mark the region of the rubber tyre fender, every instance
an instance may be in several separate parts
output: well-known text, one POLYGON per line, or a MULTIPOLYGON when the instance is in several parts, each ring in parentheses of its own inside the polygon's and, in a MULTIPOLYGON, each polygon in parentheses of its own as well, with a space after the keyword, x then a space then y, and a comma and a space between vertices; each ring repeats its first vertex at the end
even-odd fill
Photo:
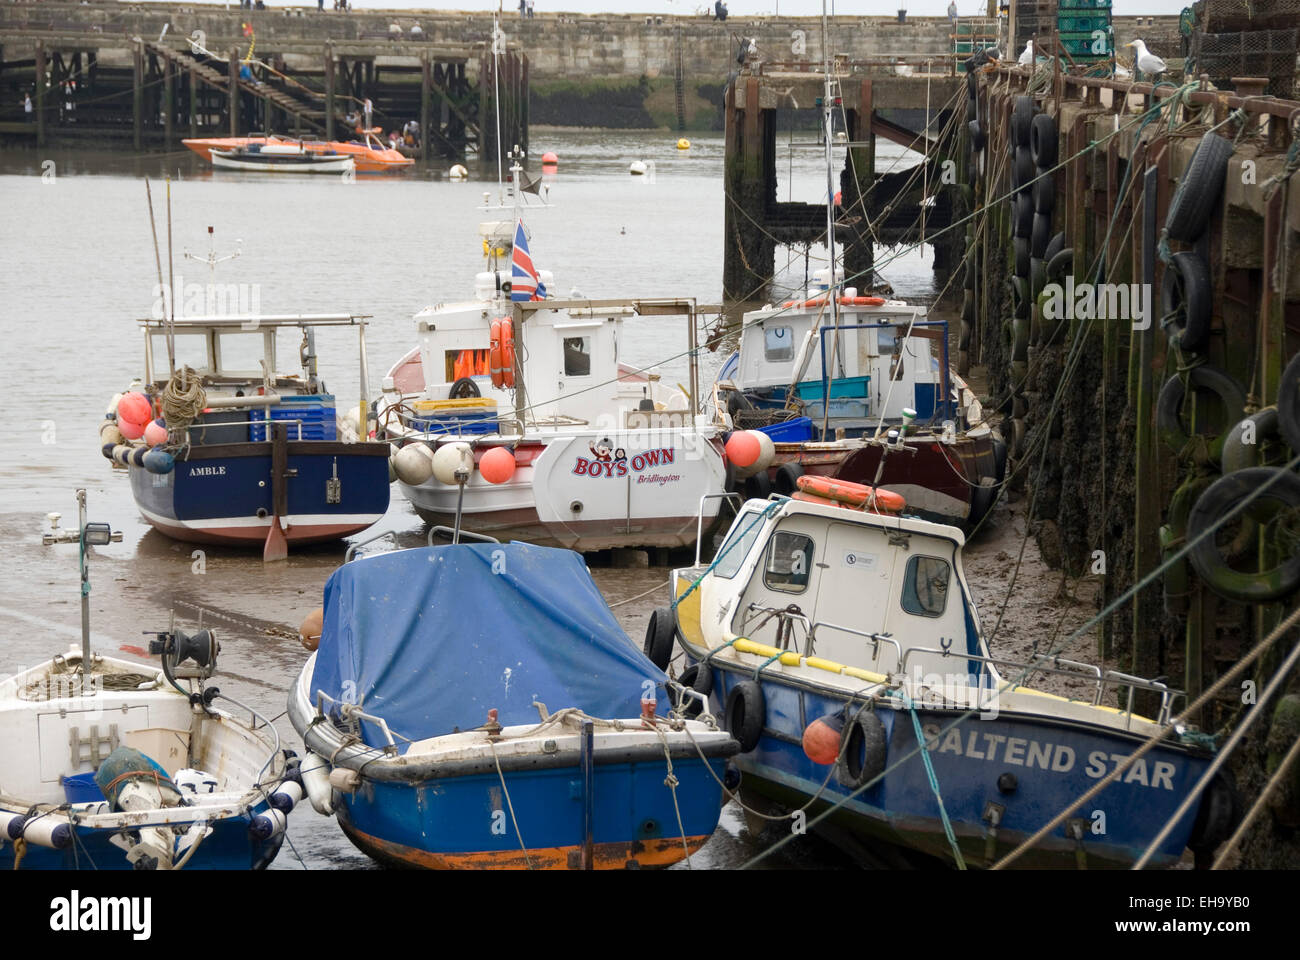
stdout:
MULTIPOLYGON (((1074 252, 1072 248, 1066 247, 1047 259, 1046 275, 1048 282, 1063 282, 1067 270, 1072 269, 1074 258, 1074 252)), ((1049 245, 1049 252, 1052 247, 1049 245)))
POLYGON ((1030 238, 1030 249, 1031 257, 1038 259, 1043 259, 1052 234, 1052 216, 1048 213, 1036 212, 1033 217, 1030 238))
POLYGON ((968 515, 962 526, 963 532, 969 535, 995 505, 999 491, 998 485, 994 483, 981 485, 972 489, 970 497, 970 507, 968 515))
POLYGON ((1180 349, 1189 352, 1201 352, 1208 343, 1211 320, 1212 298, 1211 280, 1208 268, 1199 254, 1191 251, 1175 253, 1165 270, 1161 287, 1162 324, 1171 339, 1175 339, 1180 349))
POLYGON ((1220 771, 1214 777, 1202 795, 1187 847, 1202 856, 1213 853, 1235 830, 1242 818, 1242 804, 1240 796, 1231 777, 1220 771))
POLYGON ((1032 197, 1025 192, 1017 196, 1016 201, 1013 237, 1029 239, 1033 234, 1034 211, 1032 197))
POLYGON ((1050 169, 1058 163, 1058 138, 1057 125, 1051 116, 1043 113, 1033 117, 1031 124, 1029 145, 1036 165, 1042 170, 1050 169))
POLYGON ((1300 454, 1300 352, 1286 366, 1280 380, 1277 408, 1278 412, 1278 429, 1282 437, 1291 449, 1293 454, 1300 454))
POLYGON ((772 483, 772 489, 775 493, 790 496, 798 489, 797 484, 798 478, 804 475, 804 471, 800 464, 793 462, 786 462, 777 467, 772 483))
POLYGON ((1018 319, 1024 319, 1030 316, 1029 282, 1028 278, 1016 276, 1011 279, 1012 289, 1012 298, 1013 318, 1018 319))
POLYGON ((1227 474, 1240 470, 1259 466, 1261 446, 1266 439, 1278 437, 1278 411, 1276 407, 1266 407, 1240 421, 1228 431, 1225 437, 1220 460, 1222 473, 1227 474), (1242 442, 1248 424, 1253 424, 1254 443, 1242 442))
POLYGON ((728 692, 724 713, 724 728, 740 743, 740 752, 748 753, 758 745, 764 728, 766 711, 764 695, 760 684, 753 680, 741 680, 728 692))
POLYGON ((1021 95, 1016 97, 1011 114, 1011 128, 1012 140, 1017 147, 1029 148, 1031 143, 1031 133, 1035 110, 1035 104, 1032 96, 1021 95))
POLYGON ((1049 215, 1054 211, 1056 194, 1055 182, 1052 176, 1040 172, 1031 187, 1031 197, 1036 214, 1049 215))
MULTIPOLYGON (((1171 376, 1162 387, 1157 399, 1157 429, 1167 444, 1179 451, 1190 437, 1181 420, 1180 413, 1186 388, 1181 377, 1171 376)), ((1245 391, 1230 375, 1216 367, 1208 365, 1193 367, 1188 373, 1188 381, 1193 389, 1208 390, 1218 395, 1233 424, 1241 418, 1246 400, 1245 391)))
POLYGON ((1047 282, 1046 262, 1042 259, 1031 257, 1029 278, 1030 282, 1030 303, 1037 303, 1038 298, 1047 282))
POLYGON ((966 291, 963 297, 963 301, 960 316, 962 323, 973 326, 977 320, 977 314, 974 291, 966 291))
POLYGON ((967 125, 968 136, 973 150, 977 152, 983 149, 985 144, 985 134, 977 118, 971 118, 967 125))
POLYGON ((979 118, 978 109, 978 102, 974 97, 970 97, 967 102, 966 113, 966 117, 968 124, 973 123, 977 123, 979 118))
POLYGON ((461 377, 454 382, 450 388, 448 394, 449 399, 468 399, 477 398, 481 396, 479 388, 476 382, 472 379, 468 377, 461 377))
POLYGON ((1229 159, 1234 150, 1232 141, 1213 133, 1206 133, 1197 147, 1171 200, 1165 223, 1170 238, 1190 243, 1196 241, 1204 232, 1218 203, 1224 184, 1229 159))
POLYGON ((660 670, 665 670, 671 658, 676 634, 676 622, 675 613, 672 608, 660 606, 653 609, 647 624, 643 652, 660 670))
POLYGON ((1012 332, 1010 353, 1012 361, 1026 361, 1029 341, 1029 319, 1012 319, 1012 332))
POLYGON ((1020 237, 1014 237, 1013 242, 1014 263, 1013 268, 1014 276, 1027 279, 1030 275, 1031 243, 1030 238, 1020 237))
MULTIPOLYGON (((1272 481, 1270 488, 1240 514, 1244 517, 1263 519, 1251 508, 1262 502, 1279 502, 1292 511, 1300 511, 1300 475, 1272 467, 1253 467, 1220 477, 1197 500, 1188 517, 1187 536, 1189 543, 1211 528, 1238 503, 1267 482, 1272 481)), ((1271 569, 1252 573, 1233 570, 1224 560, 1214 537, 1210 535, 1196 543, 1189 553, 1189 559, 1198 576, 1216 593, 1229 599, 1245 603, 1268 603, 1287 597, 1300 588, 1300 550, 1294 553, 1271 569)))
POLYGON ((972 247, 966 261, 963 289, 974 292, 977 288, 978 276, 978 255, 979 247, 972 247))
POLYGON ((1032 188, 1031 183, 1037 176, 1037 170, 1027 147, 1019 147, 1016 152, 1014 163, 1015 187, 1018 195, 1029 196, 1032 188))
POLYGON ((1057 232, 1049 242, 1044 254, 1044 259, 1049 262, 1062 250, 1065 248, 1065 236, 1064 232, 1057 232))
MULTIPOLYGON (((678 681, 681 685, 689 688, 702 695, 706 698, 711 694, 713 686, 713 675, 712 670, 704 667, 702 663, 695 663, 685 668, 678 681)), ((704 706, 697 700, 691 699, 683 710, 677 701, 672 704, 688 718, 692 719, 699 716, 704 706)))
POLYGON ((741 493, 746 501, 755 499, 767 500, 772 492, 772 483, 767 470, 762 470, 741 481, 741 493))
POLYGON ((873 710, 862 709, 845 725, 841 739, 840 756, 836 765, 836 776, 841 785, 855 790, 879 776, 884 771, 887 754, 887 739, 883 724, 873 710))

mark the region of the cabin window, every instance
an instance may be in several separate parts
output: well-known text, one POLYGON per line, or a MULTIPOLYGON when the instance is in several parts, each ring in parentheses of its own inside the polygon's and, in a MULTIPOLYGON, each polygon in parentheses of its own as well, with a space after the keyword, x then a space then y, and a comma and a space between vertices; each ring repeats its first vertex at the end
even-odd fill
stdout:
POLYGON ((814 544, 811 538, 800 534, 777 531, 770 540, 764 570, 764 585, 772 590, 791 593, 802 593, 808 586, 813 559, 814 544))
MULTIPOLYGON (((174 337, 176 368, 180 369, 182 365, 187 365, 199 372, 211 372, 212 366, 208 351, 208 339, 205 334, 177 332, 174 337)), ((158 380, 166 379, 168 375, 168 355, 166 334, 154 332, 151 336, 153 372, 158 380)))
POLYGON ((761 514, 751 511, 739 515, 728 538, 719 551, 716 564, 713 569, 713 575, 730 580, 737 574, 758 537, 762 527, 761 514))
POLYGON ((222 333, 218 334, 218 342, 220 373, 227 376, 234 374, 250 374, 260 379, 262 375, 262 362, 265 357, 265 337, 261 331, 256 332, 222 333))
POLYGON ((945 559, 923 556, 912 556, 908 562, 904 579, 902 605, 905 611, 914 615, 929 617, 939 617, 944 613, 949 586, 951 567, 945 559))
POLYGON ((765 345, 765 360, 770 361, 788 361, 793 359, 793 329, 789 326, 764 327, 765 345))
POLYGON ((589 376, 591 372, 591 344, 592 338, 588 336, 565 337, 563 341, 564 365, 565 376, 589 376))

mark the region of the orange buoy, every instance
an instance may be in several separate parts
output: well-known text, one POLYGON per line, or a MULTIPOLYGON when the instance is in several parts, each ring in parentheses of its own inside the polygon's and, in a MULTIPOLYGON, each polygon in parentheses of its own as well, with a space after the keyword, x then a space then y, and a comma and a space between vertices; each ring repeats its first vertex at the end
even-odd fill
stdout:
POLYGON ((516 461, 513 453, 506 447, 499 446, 491 448, 484 452, 479 461, 478 468, 484 479, 493 484, 501 484, 510 480, 516 470, 516 461))
POLYGON ((140 425, 142 433, 144 428, 153 418, 153 409, 148 397, 138 392, 129 392, 122 395, 117 404, 116 412, 119 422, 127 422, 140 425))
POLYGON ((497 388, 501 388, 504 384, 504 377, 502 359, 502 320, 498 318, 492 321, 491 328, 489 354, 489 369, 492 385, 497 388))
POLYGON ((152 447, 167 442, 168 438, 168 430, 162 418, 151 421, 146 427, 144 433, 144 437, 148 445, 152 447))
POLYGON ((127 440, 135 440, 140 438, 144 433, 146 428, 145 424, 119 418, 117 425, 122 436, 127 440))
POLYGON ((840 297, 838 302, 842 305, 865 306, 878 306, 886 304, 885 298, 873 296, 856 296, 852 297, 840 297))
POLYGON ((839 755, 842 737, 843 719, 838 713, 817 718, 804 729, 802 737, 802 744, 805 754, 815 763, 822 765, 829 765, 836 762, 839 755))
POLYGON ((548 151, 543 154, 542 159, 542 163, 545 165, 549 165, 553 166, 558 164, 558 156, 553 152, 548 151))
POLYGON ((844 505, 865 509, 870 503, 877 511, 897 513, 906 508, 906 500, 900 495, 893 492, 847 481, 816 475, 805 475, 798 478, 796 482, 800 491, 844 505))
POLYGON ((300 643, 309 651, 315 651, 318 646, 323 627, 323 608, 318 607, 306 616, 300 625, 299 630, 300 643))
POLYGON ((739 430, 733 432, 725 444, 725 451, 729 462, 738 467, 745 468, 754 464, 761 454, 761 443, 750 431, 739 430))
POLYGON ((500 340, 501 348, 501 367, 503 383, 506 388, 513 388, 515 384, 515 376, 514 372, 515 362, 513 339, 513 324, 509 318, 500 318, 501 330, 500 340))

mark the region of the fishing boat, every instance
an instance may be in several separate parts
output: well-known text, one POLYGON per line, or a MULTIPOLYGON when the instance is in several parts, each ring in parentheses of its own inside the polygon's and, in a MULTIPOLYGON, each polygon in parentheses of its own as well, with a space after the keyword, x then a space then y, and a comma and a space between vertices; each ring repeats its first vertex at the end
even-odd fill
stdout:
POLYGON ((352 158, 357 173, 381 173, 409 169, 414 165, 414 160, 380 141, 376 128, 358 133, 358 139, 349 141, 321 141, 304 138, 270 135, 239 137, 194 138, 182 140, 184 145, 203 159, 216 164, 214 151, 224 152, 272 147, 280 148, 291 147, 309 153, 335 157, 340 155, 352 158))
POLYGON ((104 523, 87 523, 85 490, 78 490, 79 526, 74 532, 56 528, 45 534, 43 542, 80 545, 82 644, 0 681, 0 857, 7 869, 244 869, 265 867, 274 859, 283 841, 287 815, 302 796, 296 760, 282 750, 276 729, 257 713, 207 683, 215 673, 219 644, 210 629, 188 635, 173 628, 157 632, 149 650, 161 660, 156 667, 92 652, 90 644, 88 563, 92 548, 122 538, 104 523))
MULTIPOLYGON (((1131 867, 1191 792, 1213 757, 1212 739, 1186 726, 1167 727, 1173 704, 1184 696, 1165 684, 1047 655, 1020 664, 991 656, 962 566, 963 532, 915 517, 898 495, 820 477, 802 477, 795 495, 745 502, 714 561, 673 572, 673 605, 654 611, 644 645, 652 661, 667 666, 676 638, 687 663, 680 682, 709 697, 709 705, 740 744, 741 798, 754 809, 804 809, 809 819, 828 811, 825 828, 876 864, 898 862, 893 850, 970 866, 990 866, 1109 774, 1152 736, 1169 733, 1119 777, 1022 857, 1023 866, 1131 867), (1138 693, 1159 703, 1156 717, 1142 717, 1132 707, 1138 693), (1035 687, 1048 679, 1072 686, 1072 695, 1054 694, 1035 687)), ((1203 793, 1154 852, 1152 864, 1173 864, 1188 847, 1200 854, 1212 851, 1233 829, 1235 790, 1220 776, 1203 793)))
POLYGON ((112 399, 99 435, 104 457, 128 470, 135 502, 149 524, 179 541, 262 547, 265 560, 284 559, 289 545, 335 540, 362 531, 383 517, 389 503, 388 444, 364 439, 365 414, 339 417, 336 400, 317 373, 316 330, 345 327, 359 332, 361 395, 366 396, 365 316, 348 314, 292 315, 248 315, 141 319, 145 350, 143 379, 112 399))
POLYGON ((563 549, 479 541, 389 552, 347 561, 326 582, 320 642, 290 690, 287 715, 305 743, 304 784, 317 812, 333 815, 354 846, 380 861, 427 868, 611 868, 668 866, 696 852, 718 825, 727 757, 737 749, 733 739, 704 720, 671 720, 658 711, 668 679, 625 637, 578 554, 563 549))
POLYGON ((355 169, 354 156, 327 150, 309 150, 304 144, 269 143, 265 144, 254 144, 228 149, 210 149, 210 158, 215 168, 282 173, 346 173, 355 169))
MULTIPOLYGON (((695 507, 704 497, 707 521, 715 521, 727 476, 719 427, 699 409, 695 387, 665 385, 656 373, 639 370, 621 359, 624 321, 634 317, 688 316, 691 384, 698 379, 694 356, 695 306, 692 300, 602 300, 541 298, 532 292, 555 284, 549 271, 529 275, 520 264, 532 265, 521 220, 485 223, 479 227, 488 268, 476 275, 474 299, 427 308, 416 315, 419 345, 393 365, 385 379, 379 410, 380 434, 399 447, 392 464, 400 488, 420 517, 432 524, 448 525, 462 506, 466 526, 476 532, 587 551, 619 547, 676 547, 691 544, 699 534, 695 507), (476 464, 467 485, 449 482, 431 469, 437 450, 451 444, 469 444, 476 464), (484 456, 499 462, 485 472, 484 456)), ((520 182, 517 162, 513 182, 520 182)))
POLYGON ((918 515, 972 530, 993 506, 1006 466, 1006 446, 984 421, 980 403, 968 386, 949 367, 947 321, 929 320, 923 307, 881 297, 858 296, 856 289, 830 284, 829 270, 818 271, 805 297, 745 313, 738 350, 724 363, 714 384, 714 408, 721 427, 762 431, 772 447, 758 465, 737 475, 737 487, 747 495, 763 498, 773 491, 789 496, 801 475, 827 476, 877 486, 903 495, 918 515))

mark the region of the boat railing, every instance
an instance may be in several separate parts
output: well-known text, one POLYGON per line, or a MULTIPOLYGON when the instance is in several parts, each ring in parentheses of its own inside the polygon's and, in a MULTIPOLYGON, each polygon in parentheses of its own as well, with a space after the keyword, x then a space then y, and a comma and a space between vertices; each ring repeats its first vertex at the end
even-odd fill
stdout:
POLYGON ((676 705, 670 709, 670 713, 677 715, 685 719, 698 719, 712 727, 716 727, 716 720, 709 710, 709 696, 676 681, 668 680, 669 689, 677 691, 678 699, 676 705), (700 707, 699 712, 692 717, 688 705, 691 700, 699 701, 700 707))
POLYGON ((210 429, 241 426, 260 427, 264 428, 272 424, 282 424, 296 425, 297 429, 296 440, 301 441, 304 419, 285 419, 275 418, 270 420, 263 419, 240 421, 225 421, 209 423, 196 423, 188 429, 201 429, 206 428, 210 429))
POLYGON ((717 499, 734 499, 743 505, 744 499, 739 493, 733 491, 716 494, 705 494, 700 499, 697 511, 697 527, 696 550, 694 564, 696 568, 701 567, 702 534, 703 530, 704 507, 707 501, 717 499))
POLYGON ((396 755, 397 747, 393 735, 386 722, 383 718, 365 712, 356 704, 336 699, 322 690, 317 689, 317 711, 320 716, 325 716, 324 703, 327 701, 337 706, 339 715, 346 720, 368 721, 377 725, 387 741, 387 746, 382 748, 385 754, 396 755))
POLYGON ((252 729, 256 732, 256 724, 259 720, 264 727, 270 730, 274 739, 273 747, 258 773, 257 781, 260 785, 263 776, 281 750, 281 743, 278 731, 272 723, 250 706, 226 694, 222 693, 211 687, 212 698, 224 700, 248 712, 253 719, 252 729))
POLYGON ((469 539, 481 542, 500 544, 499 540, 491 536, 466 530, 462 527, 458 532, 455 528, 443 525, 435 525, 428 530, 427 543, 429 547, 433 547, 435 535, 441 535, 456 543, 457 537, 461 540, 469 539))
POLYGON ((370 536, 350 544, 345 554, 345 564, 352 560, 360 548, 381 539, 387 537, 391 537, 395 543, 400 547, 396 531, 388 530, 370 536))
POLYGON ((813 656, 816 633, 819 628, 825 628, 850 634, 868 640, 872 645, 872 659, 878 666, 879 660, 879 649, 881 644, 887 644, 893 647, 896 653, 896 664, 902 664, 904 657, 901 645, 888 633, 877 633, 858 630, 827 621, 815 621, 809 630, 806 656, 813 656))
POLYGON ((1052 674, 1087 682, 1094 689, 1091 706, 1103 706, 1102 701, 1107 688, 1127 685, 1129 689, 1126 704, 1119 712, 1126 716, 1126 728, 1131 726, 1136 690, 1146 690, 1160 695, 1160 707, 1156 722, 1164 724, 1169 721, 1174 700, 1185 697, 1184 691, 1171 688, 1159 680, 1142 678, 1113 671, 1103 671, 1096 665, 1038 653, 1028 662, 970 654, 952 650, 950 646, 940 648, 910 647, 904 653, 898 672, 905 678, 907 674, 907 662, 913 654, 927 654, 1025 671, 1022 681, 1027 682, 1034 673, 1052 674))

